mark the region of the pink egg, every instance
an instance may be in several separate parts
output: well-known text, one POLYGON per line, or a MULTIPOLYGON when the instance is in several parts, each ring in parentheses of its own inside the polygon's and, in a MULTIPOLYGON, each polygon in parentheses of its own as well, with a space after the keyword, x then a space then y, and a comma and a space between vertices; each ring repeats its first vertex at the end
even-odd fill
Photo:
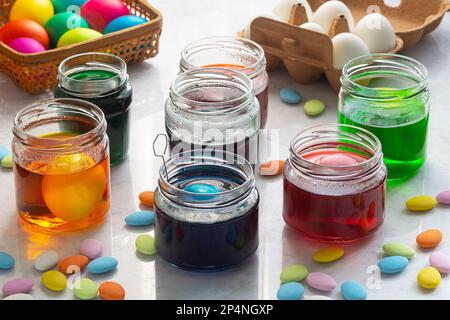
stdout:
POLYGON ((332 155, 328 155, 324 157, 320 160, 320 164, 322 165, 337 166, 349 166, 353 165, 358 164, 358 161, 351 157, 346 155, 338 154, 334 154, 332 155))
POLYGON ((430 256, 429 261, 431 266, 435 268, 441 273, 446 274, 446 273, 450 273, 450 256, 447 255, 441 252, 433 252, 430 256))
POLYGON ((31 38, 23 37, 22 37, 14 39, 8 45, 15 50, 22 53, 29 54, 42 52, 46 50, 44 46, 37 41, 31 38))
POLYGON ((332 291, 336 287, 336 283, 335 279, 331 276, 325 273, 321 272, 312 272, 307 276, 306 280, 307 284, 312 288, 318 290, 327 292, 332 291))
POLYGON ((88 0, 81 8, 81 15, 88 23, 90 27, 100 32, 102 32, 109 23, 113 20, 119 17, 129 14, 129 10, 127 6, 120 0, 88 0))
POLYGON ((450 204, 450 190, 446 190, 441 192, 436 196, 436 200, 441 204, 446 204, 446 205, 450 204))
POLYGON ((4 284, 3 289, 2 288, 4 296, 9 296, 15 294, 22 293, 26 293, 30 292, 33 286, 33 280, 30 278, 17 278, 10 280, 4 284))

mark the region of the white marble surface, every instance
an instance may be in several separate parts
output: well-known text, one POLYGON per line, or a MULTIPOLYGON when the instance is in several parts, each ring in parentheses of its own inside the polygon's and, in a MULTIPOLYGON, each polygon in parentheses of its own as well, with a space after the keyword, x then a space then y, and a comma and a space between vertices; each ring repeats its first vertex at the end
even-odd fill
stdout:
MULTIPOLYGON (((153 233, 153 229, 133 230, 125 227, 123 220, 126 214, 139 208, 138 192, 155 188, 159 161, 152 156, 151 143, 156 133, 163 132, 163 106, 171 82, 177 74, 180 51, 188 42, 207 36, 232 34, 246 24, 250 18, 257 13, 271 8, 275 0, 226 0, 192 0, 188 1, 154 0, 153 5, 163 12, 164 22, 160 54, 144 64, 131 66, 129 71, 134 92, 131 152, 126 162, 112 170, 112 206, 108 220, 101 227, 76 234, 54 235, 44 234, 31 230, 18 221, 15 209, 13 178, 12 172, 0 168, 0 251, 7 251, 15 257, 16 265, 13 271, 0 271, 0 286, 9 278, 17 276, 30 276, 35 278, 34 296, 40 298, 72 299, 73 295, 69 289, 60 294, 51 293, 41 286, 39 273, 32 268, 32 260, 43 249, 55 249, 63 256, 77 253, 81 241, 89 236, 103 241, 107 253, 119 259, 119 269, 112 274, 92 278, 99 282, 105 279, 113 279, 123 284, 129 299, 274 299, 279 285, 279 273, 283 265, 294 263, 306 264, 310 270, 329 272, 340 282, 351 279, 365 283, 371 279, 366 269, 378 262, 380 245, 386 241, 399 241, 415 246, 415 237, 420 230, 438 226, 444 233, 444 240, 438 249, 450 254, 450 208, 438 207, 426 214, 410 214, 404 210, 404 202, 408 197, 419 194, 434 194, 450 186, 450 148, 448 142, 450 110, 448 106, 448 96, 450 65, 450 20, 447 16, 438 29, 425 37, 418 46, 403 53, 422 61, 428 69, 432 84, 432 103, 428 147, 428 160, 422 170, 412 179, 403 184, 389 187, 388 191, 385 223, 375 236, 365 242, 346 247, 347 255, 335 264, 320 266, 311 262, 311 253, 321 245, 303 240, 292 230, 285 226, 281 216, 282 190, 282 178, 258 179, 258 186, 261 193, 260 246, 256 254, 245 264, 233 270, 217 273, 193 273, 175 269, 159 257, 143 258, 135 253, 134 242, 137 235, 144 232, 153 233)), ((337 98, 325 81, 307 86, 297 85, 283 69, 271 74, 268 128, 279 130, 279 157, 286 157, 289 140, 299 131, 309 126, 336 121, 337 98), (327 112, 315 119, 306 118, 301 107, 283 106, 278 97, 278 91, 283 85, 300 89, 305 99, 320 98, 327 103, 327 112)), ((416 282, 417 271, 428 264, 429 252, 418 250, 417 256, 413 259, 405 272, 397 276, 381 278, 378 289, 370 285, 368 299, 450 299, 450 279, 444 277, 441 285, 434 291, 421 291, 416 282)), ((14 116, 20 108, 50 95, 28 96, 4 75, 0 73, 0 144, 9 145, 12 138, 11 125, 14 116)), ((330 296, 341 298, 337 288, 330 296)), ((306 295, 318 294, 307 288, 306 295)))

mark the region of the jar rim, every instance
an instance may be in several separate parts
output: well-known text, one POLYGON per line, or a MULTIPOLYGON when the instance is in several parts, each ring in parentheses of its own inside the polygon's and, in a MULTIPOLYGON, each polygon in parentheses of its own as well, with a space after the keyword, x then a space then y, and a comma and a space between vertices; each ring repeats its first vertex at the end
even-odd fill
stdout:
POLYGON ((255 57, 257 61, 252 64, 235 70, 237 70, 246 74, 251 78, 256 77, 266 66, 266 61, 264 49, 257 43, 249 39, 240 37, 226 36, 212 36, 210 37, 206 37, 192 42, 183 48, 181 55, 181 60, 180 64, 183 70, 186 71, 198 68, 212 68, 214 67, 192 65, 189 61, 189 57, 205 47, 209 49, 214 48, 229 48, 244 49, 255 57), (191 50, 196 50, 192 54, 191 50))
POLYGON ((20 110, 16 115, 13 122, 13 132, 14 136, 29 147, 40 150, 45 150, 51 152, 60 152, 66 150, 71 150, 75 147, 84 146, 101 137, 106 134, 106 119, 102 110, 94 104, 83 100, 70 98, 59 98, 57 99, 49 99, 40 101, 29 105, 20 110), (33 122, 29 121, 35 116, 35 113, 44 114, 54 112, 54 107, 59 108, 63 108, 70 112, 79 116, 81 115, 93 119, 97 125, 90 130, 79 135, 62 139, 57 139, 49 137, 42 137, 26 132, 28 128, 33 127, 33 122))
POLYGON ((342 74, 340 80, 342 88, 354 92, 358 90, 364 90, 363 94, 365 97, 382 98, 391 98, 393 93, 401 91, 411 91, 411 96, 429 87, 428 72, 424 65, 417 60, 400 54, 382 53, 376 53, 374 54, 369 54, 356 57, 347 62, 342 69, 342 74), (397 88, 390 88, 386 89, 380 88, 371 88, 353 81, 352 76, 357 72, 371 65, 371 63, 380 63, 381 66, 397 68, 407 72, 411 75, 414 74, 415 80, 414 78, 415 84, 396 89, 397 88))

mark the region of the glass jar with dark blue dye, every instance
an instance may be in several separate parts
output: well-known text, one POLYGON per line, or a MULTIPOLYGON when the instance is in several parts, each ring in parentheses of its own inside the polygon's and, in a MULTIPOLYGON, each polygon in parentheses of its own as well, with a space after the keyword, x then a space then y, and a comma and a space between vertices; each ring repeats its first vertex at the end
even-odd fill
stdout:
POLYGON ((132 100, 132 89, 127 72, 127 65, 122 59, 112 54, 98 53, 85 53, 69 57, 60 64, 58 74, 58 84, 54 92, 55 98, 74 98, 84 100, 92 103, 96 105, 102 110, 105 115, 107 123, 107 132, 110 142, 110 160, 112 165, 120 163, 126 157, 129 147, 130 115, 130 108, 132 100))
POLYGON ((200 150, 173 155, 161 168, 157 191, 155 195, 155 211, 156 215, 155 232, 158 250, 161 256, 172 264, 185 269, 200 270, 215 270, 231 267, 241 263, 255 252, 258 246, 258 216, 259 194, 256 188, 252 167, 244 158, 228 153, 218 154, 211 156, 200 150))

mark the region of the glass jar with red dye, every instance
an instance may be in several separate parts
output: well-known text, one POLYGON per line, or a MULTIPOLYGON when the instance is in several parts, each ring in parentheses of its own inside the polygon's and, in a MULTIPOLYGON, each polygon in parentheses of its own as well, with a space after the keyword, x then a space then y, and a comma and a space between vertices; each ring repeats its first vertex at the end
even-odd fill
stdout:
POLYGON ((256 43, 247 39, 235 37, 209 37, 191 43, 183 49, 180 64, 180 71, 183 72, 197 68, 217 67, 238 70, 242 72, 252 79, 255 93, 260 105, 261 113, 261 128, 265 128, 268 115, 268 89, 269 77, 266 68, 266 61, 264 51, 262 47, 256 43))
POLYGON ((386 168, 382 160, 381 144, 377 137, 367 130, 348 125, 322 125, 307 129, 299 134, 292 140, 290 148, 290 155, 284 169, 284 189, 283 216, 286 223, 301 232, 308 238, 329 242, 350 242, 369 236, 380 227, 384 219, 386 174, 386 168))

